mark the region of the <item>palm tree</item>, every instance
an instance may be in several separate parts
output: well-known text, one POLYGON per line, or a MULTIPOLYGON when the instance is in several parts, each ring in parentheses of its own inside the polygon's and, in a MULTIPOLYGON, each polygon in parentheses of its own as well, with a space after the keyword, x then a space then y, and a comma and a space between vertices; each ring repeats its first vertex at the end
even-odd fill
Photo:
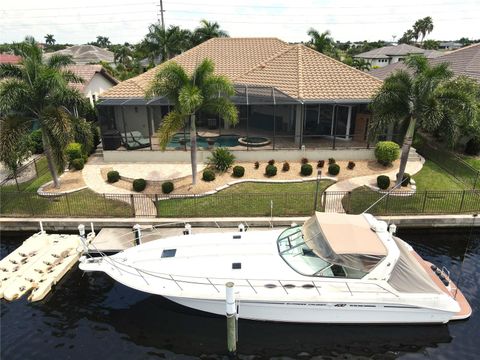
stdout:
POLYGON ((4 158, 15 149, 5 144, 13 144, 21 139, 31 128, 32 121, 37 120, 41 130, 44 150, 48 164, 55 186, 59 187, 57 169, 65 166, 64 150, 71 137, 71 114, 68 108, 72 109, 84 103, 84 97, 77 91, 68 86, 68 82, 83 82, 80 78, 70 71, 65 70, 65 66, 72 64, 71 58, 63 55, 53 55, 44 63, 42 59, 42 52, 33 38, 27 38, 24 42, 17 45, 16 49, 23 60, 18 65, 0 64, 0 111, 5 117, 2 121, 2 130, 0 134, 1 151, 0 158, 4 158))
POLYGON ((429 16, 420 20, 420 26, 419 31, 422 37, 421 40, 421 42, 422 44, 425 37, 425 36, 433 31, 433 21, 431 17, 429 16))
POLYGON ((146 44, 151 55, 151 58, 159 56, 165 61, 183 52, 191 47, 191 33, 189 30, 183 29, 177 26, 171 26, 167 29, 163 29, 160 24, 152 24, 149 28, 149 32, 146 36, 146 44))
POLYGON ((324 31, 323 33, 319 33, 318 31, 313 28, 308 30, 308 34, 311 38, 308 45, 317 51, 326 55, 330 56, 335 57, 334 41, 330 34, 329 30, 324 31))
MULTIPOLYGON (((398 43, 400 44, 402 43, 407 44, 411 44, 411 43, 414 37, 415 39, 415 34, 413 30, 412 29, 408 29, 402 36, 399 40, 398 43)), ((418 34, 417 37, 418 39, 418 34)))
POLYGON ((117 63, 123 64, 125 66, 126 66, 130 65, 132 61, 132 51, 127 43, 123 44, 125 45, 120 45, 114 52, 114 61, 117 65, 117 63))
POLYGON ((53 34, 48 34, 44 37, 45 39, 45 43, 48 45, 54 45, 56 41, 53 34))
POLYGON ((107 48, 111 43, 108 37, 101 36, 97 36, 96 42, 94 42, 95 45, 102 48, 107 48))
POLYGON ((414 133, 417 127, 430 131, 435 131, 447 119, 452 125, 465 118, 473 119, 476 103, 474 91, 465 88, 450 86, 453 73, 449 70, 447 62, 431 67, 425 57, 418 55, 407 57, 405 63, 409 71, 401 70, 394 73, 387 78, 371 103, 373 118, 370 128, 370 137, 374 136, 392 123, 408 124, 402 148, 400 167, 397 177, 397 185, 402 182, 414 133))
POLYGON ((193 33, 193 37, 194 45, 197 45, 212 38, 223 37, 229 37, 228 33, 220 28, 219 22, 210 22, 204 19, 200 20, 200 26, 195 29, 193 33))
POLYGON ((192 184, 196 185, 197 173, 196 114, 200 111, 221 116, 227 123, 234 124, 238 123, 238 110, 228 97, 234 94, 233 84, 225 76, 214 75, 214 64, 210 59, 205 59, 197 66, 190 77, 182 66, 174 62, 169 62, 158 71, 147 93, 147 97, 158 96, 166 96, 173 105, 173 109, 164 118, 158 133, 161 147, 164 150, 173 135, 189 124, 190 128, 190 137, 192 176, 192 184))

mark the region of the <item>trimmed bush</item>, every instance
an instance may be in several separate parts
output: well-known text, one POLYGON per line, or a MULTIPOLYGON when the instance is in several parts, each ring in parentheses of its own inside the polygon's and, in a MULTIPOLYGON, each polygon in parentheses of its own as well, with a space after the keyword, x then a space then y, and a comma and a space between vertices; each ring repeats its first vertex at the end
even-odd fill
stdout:
POLYGON ((72 160, 71 164, 75 170, 82 170, 84 167, 84 160, 82 158, 79 158, 72 160))
POLYGON ((268 177, 272 177, 276 175, 277 173, 277 167, 272 164, 270 164, 266 166, 265 173, 268 177))
POLYGON ((347 167, 348 169, 352 170, 354 169, 356 165, 355 162, 351 161, 349 161, 347 167))
POLYGON ((390 165, 394 160, 398 159, 400 153, 400 149, 399 145, 394 142, 390 141, 381 141, 376 144, 375 150, 375 156, 378 162, 383 165, 386 166, 390 165))
POLYGON ((168 194, 172 192, 174 190, 174 186, 173 182, 169 181, 162 183, 161 187, 164 194, 168 194))
POLYGON ((90 125, 93 137, 93 145, 91 151, 91 153, 94 153, 96 149, 100 142, 100 133, 98 125, 96 122, 89 122, 90 125))
POLYGON ((323 160, 319 160, 317 163, 317 168, 323 168, 325 163, 325 161, 323 160))
POLYGON ((260 165, 258 161, 257 160, 254 164, 254 168, 257 169, 258 169, 260 165))
POLYGON ((110 183, 114 183, 120 180, 120 175, 118 171, 109 171, 107 174, 107 181, 110 183))
POLYGON ((268 161, 268 165, 274 165, 275 164, 275 160, 272 159, 268 161))
POLYGON ((147 183, 145 179, 139 178, 140 179, 135 179, 132 184, 133 186, 133 190, 137 192, 139 192, 143 191, 146 187, 147 183))
POLYGON ((290 170, 290 166, 288 162, 285 161, 282 166, 282 171, 286 172, 290 170))
POLYGON ((390 184, 390 179, 388 176, 384 175, 381 175, 377 177, 377 185, 379 188, 384 190, 389 188, 390 184))
POLYGON ((65 153, 70 164, 74 159, 82 158, 83 157, 82 146, 80 143, 69 143, 65 149, 65 153))
MULTIPOLYGON (((403 178, 402 176, 402 181, 401 185, 402 187, 406 187, 410 184, 411 180, 411 175, 408 173, 404 173, 403 178)), ((396 175, 396 179, 398 176, 398 172, 396 175)))
POLYGON ((301 159, 301 164, 307 164, 308 162, 308 158, 305 158, 305 157, 301 159))
POLYGON ((330 158, 329 157, 328 162, 329 165, 337 163, 335 162, 337 161, 333 158, 330 158))
POLYGON ((41 130, 38 129, 31 132, 30 135, 31 151, 36 154, 40 154, 44 151, 43 147, 43 143, 41 130))
POLYGON ((214 171, 213 171, 209 169, 205 169, 202 175, 202 180, 208 182, 215 180, 215 175, 214 171))
POLYGON ((333 163, 329 165, 328 169, 328 173, 335 176, 336 175, 338 175, 340 171, 340 166, 338 165, 339 164, 333 163))
POLYGON ((300 171, 302 176, 310 176, 312 174, 313 170, 313 168, 311 164, 306 163, 301 166, 301 171, 300 171))
POLYGON ((208 159, 209 163, 216 169, 222 172, 226 172, 232 165, 234 163, 235 157, 227 148, 223 147, 219 147, 211 152, 211 156, 208 159))
POLYGON ((236 177, 243 177, 245 172, 245 168, 242 166, 235 166, 233 169, 233 176, 236 177))
POLYGON ((466 143, 465 152, 466 154, 470 155, 475 156, 480 154, 480 137, 476 137, 471 139, 466 143))

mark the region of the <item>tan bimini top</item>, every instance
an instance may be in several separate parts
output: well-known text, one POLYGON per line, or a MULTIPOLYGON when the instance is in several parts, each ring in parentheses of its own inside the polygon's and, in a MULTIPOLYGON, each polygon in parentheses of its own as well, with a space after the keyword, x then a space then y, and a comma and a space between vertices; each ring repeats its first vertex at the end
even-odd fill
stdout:
POLYGON ((334 264, 344 266, 365 272, 369 272, 373 267, 387 255, 387 250, 377 234, 372 230, 370 225, 366 218, 362 215, 351 215, 328 213, 321 213, 317 212, 314 216, 305 222, 302 229, 305 241, 316 255, 334 264))

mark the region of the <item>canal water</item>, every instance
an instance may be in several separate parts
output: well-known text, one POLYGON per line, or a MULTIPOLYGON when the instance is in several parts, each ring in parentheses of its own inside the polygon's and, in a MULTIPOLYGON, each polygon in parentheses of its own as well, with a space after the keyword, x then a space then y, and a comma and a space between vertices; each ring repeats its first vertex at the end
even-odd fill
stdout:
MULTIPOLYGON (((226 358, 225 319, 189 310, 161 298, 136 291, 117 283, 102 273, 84 274, 76 269, 69 272, 51 295, 42 302, 32 303, 22 300, 9 303, 1 301, 1 328, 0 359, 10 359, 219 359, 226 358)), ((318 359, 477 359, 480 352, 480 230, 472 234, 464 264, 460 286, 473 308, 473 315, 469 320, 449 323, 448 325, 380 326, 275 324, 240 320, 238 352, 243 359, 269 359, 273 358, 318 359)), ((469 229, 439 230, 401 230, 398 235, 408 242, 427 260, 450 269, 453 277, 457 282, 469 236, 469 229)), ((29 235, 15 236, 2 234, 0 256, 4 257, 29 235)))

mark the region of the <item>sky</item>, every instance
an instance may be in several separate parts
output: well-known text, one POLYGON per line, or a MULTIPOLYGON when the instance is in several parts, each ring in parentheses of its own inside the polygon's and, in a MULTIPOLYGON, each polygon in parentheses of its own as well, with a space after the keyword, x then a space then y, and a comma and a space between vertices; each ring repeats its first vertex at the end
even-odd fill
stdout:
MULTIPOLYGON (((434 30, 426 39, 453 40, 465 37, 476 39, 480 38, 480 0, 403 0, 397 1, 345 0, 194 0, 163 0, 165 24, 194 29, 201 19, 218 22, 232 37, 276 37, 289 42, 308 41, 307 30, 312 27, 321 32, 329 30, 334 39, 340 41, 384 40, 389 41, 400 38, 405 31, 410 28, 417 19, 429 16, 433 18, 434 30)), ((108 37, 112 43, 138 43, 148 31, 148 26, 159 21, 159 0, 24 0, 18 1, 0 0, 0 43, 20 41, 27 35, 32 35, 39 41, 43 41, 46 34, 53 34, 58 43, 82 44, 95 40, 98 35, 108 37)))

